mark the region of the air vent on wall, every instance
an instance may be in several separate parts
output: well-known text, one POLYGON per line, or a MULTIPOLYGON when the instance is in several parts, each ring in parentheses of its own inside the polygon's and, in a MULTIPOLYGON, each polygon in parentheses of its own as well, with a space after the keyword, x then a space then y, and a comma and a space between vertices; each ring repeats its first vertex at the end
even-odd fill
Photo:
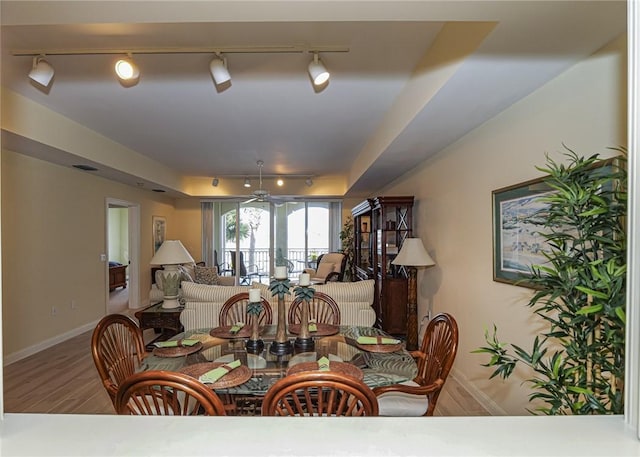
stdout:
POLYGON ((97 171, 98 169, 92 166, 88 165, 78 164, 74 164, 73 167, 84 171, 97 171))

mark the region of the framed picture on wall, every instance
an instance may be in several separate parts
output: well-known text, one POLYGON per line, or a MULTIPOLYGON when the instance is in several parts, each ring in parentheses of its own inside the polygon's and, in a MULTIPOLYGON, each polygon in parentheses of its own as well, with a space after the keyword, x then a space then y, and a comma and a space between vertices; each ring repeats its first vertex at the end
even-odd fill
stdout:
POLYGON ((553 190, 540 178, 492 191, 493 211, 493 281, 503 282, 525 287, 533 287, 526 281, 530 277, 530 266, 545 263, 547 260, 543 254, 547 241, 540 233, 541 227, 528 222, 530 216, 539 211, 544 209, 547 204, 540 199, 553 190))
POLYGON ((153 234, 152 232, 153 249, 153 253, 155 254, 166 238, 166 218, 162 216, 152 216, 152 226, 153 234))

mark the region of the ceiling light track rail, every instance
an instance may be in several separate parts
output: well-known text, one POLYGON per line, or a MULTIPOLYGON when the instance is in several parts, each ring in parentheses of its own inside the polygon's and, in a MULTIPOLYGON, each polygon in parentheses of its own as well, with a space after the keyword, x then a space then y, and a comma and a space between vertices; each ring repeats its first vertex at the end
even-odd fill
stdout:
POLYGON ((177 48, 173 47, 163 48, 120 48, 98 49, 49 49, 27 50, 16 50, 12 51, 12 56, 29 56, 33 57, 42 55, 53 56, 76 55, 84 55, 155 54, 217 54, 252 53, 256 54, 263 53, 342 53, 349 52, 349 47, 345 46, 318 46, 296 45, 280 45, 278 46, 233 46, 211 47, 181 47, 177 48))

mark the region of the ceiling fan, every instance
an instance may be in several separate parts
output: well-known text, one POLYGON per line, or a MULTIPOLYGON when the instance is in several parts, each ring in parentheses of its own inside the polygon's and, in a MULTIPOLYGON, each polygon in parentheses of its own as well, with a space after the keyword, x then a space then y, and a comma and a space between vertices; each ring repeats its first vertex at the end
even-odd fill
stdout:
POLYGON ((269 191, 263 188, 262 175, 262 169, 264 165, 264 161, 258 159, 257 164, 259 168, 259 188, 253 191, 250 199, 243 203, 250 203, 255 201, 260 202, 276 202, 280 203, 280 200, 275 198, 271 197, 269 191))

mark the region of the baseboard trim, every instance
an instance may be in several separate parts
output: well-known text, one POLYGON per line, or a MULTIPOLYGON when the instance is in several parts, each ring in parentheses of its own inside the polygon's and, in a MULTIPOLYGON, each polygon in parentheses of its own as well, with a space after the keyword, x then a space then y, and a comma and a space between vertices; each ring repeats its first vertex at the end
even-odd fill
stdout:
POLYGON ((47 349, 55 345, 95 328, 99 320, 87 324, 51 338, 9 355, 3 358, 3 366, 7 366, 11 364, 43 350, 47 349))
POLYGON ((505 416, 510 415, 494 401, 482 391, 475 386, 475 384, 471 383, 467 377, 461 372, 455 368, 452 368, 449 376, 453 377, 460 385, 464 389, 493 416, 505 416))

